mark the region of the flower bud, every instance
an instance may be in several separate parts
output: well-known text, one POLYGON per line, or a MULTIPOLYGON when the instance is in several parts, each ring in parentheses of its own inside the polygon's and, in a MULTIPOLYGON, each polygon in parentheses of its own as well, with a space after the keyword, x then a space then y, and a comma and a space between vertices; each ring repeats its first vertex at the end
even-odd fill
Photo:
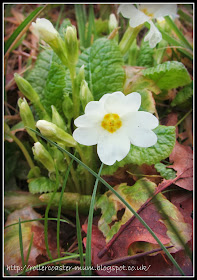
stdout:
POLYGON ((29 82, 19 75, 20 74, 15 73, 14 76, 15 81, 19 89, 23 94, 26 98, 27 98, 32 102, 42 115, 43 118, 49 119, 49 117, 46 111, 40 101, 39 95, 37 93, 33 88, 29 82))
POLYGON ((55 147, 51 147, 51 149, 50 150, 55 162, 56 162, 57 167, 60 172, 62 172, 66 171, 67 167, 67 163, 66 163, 64 155, 60 150, 55 147))
POLYGON ((84 80, 85 80, 85 72, 84 67, 85 69, 84 63, 80 68, 76 78, 77 78, 77 84, 80 89, 81 82, 84 80))
POLYGON ((110 14, 108 25, 109 29, 110 34, 114 29, 118 27, 118 22, 114 14, 110 14))
POLYGON ((54 124, 50 122, 43 120, 39 120, 36 124, 42 134, 51 140, 58 143, 64 145, 68 147, 74 147, 76 144, 77 143, 71 135, 67 133, 63 130, 54 124))
POLYGON ((77 32, 75 26, 71 25, 73 26, 68 26, 66 29, 65 36, 64 34, 65 41, 65 45, 67 54, 68 62, 69 64, 74 65, 77 63, 78 57, 78 47, 77 32))
POLYGON ((54 28, 52 23, 48 20, 44 18, 37 18, 35 23, 34 21, 32 24, 33 28, 34 26, 35 33, 38 33, 41 38, 42 39, 47 43, 50 45, 50 42, 52 42, 57 39, 58 33, 56 29, 54 28))
POLYGON ((35 24, 33 21, 32 25, 34 28, 35 33, 37 33, 40 37, 42 39, 50 46, 59 57, 66 66, 67 64, 67 58, 65 50, 65 44, 57 30, 55 29, 50 21, 44 18, 37 18, 35 24))
POLYGON ((35 102, 39 100, 39 96, 35 90, 33 88, 29 82, 18 74, 19 73, 15 73, 14 76, 15 81, 19 89, 25 96, 25 97, 29 99, 30 101, 35 102))
POLYGON ((51 106, 52 110, 52 123, 56 124, 57 126, 64 130, 66 130, 66 126, 64 121, 58 112, 54 105, 51 106))
POLYGON ((74 115, 73 110, 73 102, 71 98, 70 98, 68 94, 66 94, 65 93, 64 98, 62 105, 62 109, 65 116, 68 120, 71 120, 72 119, 74 115))
POLYGON ((53 172, 55 171, 55 167, 54 162, 50 154, 40 142, 36 142, 32 148, 33 153, 36 160, 41 162, 44 166, 49 172, 53 172))
MULTIPOLYGON (((35 122, 34 117, 30 108, 25 98, 19 98, 18 103, 18 104, 20 111, 20 115, 24 125, 25 126, 29 127, 35 130, 36 129, 35 124, 35 122)), ((33 138, 35 142, 37 142, 37 138, 34 132, 33 132, 27 128, 27 131, 29 135, 33 138)))
POLYGON ((93 96, 90 90, 89 89, 88 84, 84 79, 81 84, 80 91, 80 98, 83 109, 84 110, 87 104, 88 102, 89 104, 89 102, 94 100, 93 96))

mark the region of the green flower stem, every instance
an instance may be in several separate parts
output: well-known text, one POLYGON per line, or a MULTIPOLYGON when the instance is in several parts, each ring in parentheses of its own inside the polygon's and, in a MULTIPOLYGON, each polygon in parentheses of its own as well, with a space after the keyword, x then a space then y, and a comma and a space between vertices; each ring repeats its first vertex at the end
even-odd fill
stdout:
POLYGON ((129 26, 123 36, 123 37, 120 42, 119 45, 120 50, 123 55, 126 54, 126 53, 130 48, 133 42, 136 38, 143 25, 140 25, 135 28, 133 28, 129 26))
POLYGON ((190 111, 185 114, 182 119, 179 120, 175 126, 176 127, 189 115, 192 111, 194 109, 190 109, 190 111))
POLYGON ((14 135, 10 132, 7 132, 7 133, 16 143, 20 148, 22 151, 29 165, 29 166, 33 171, 35 176, 38 177, 39 175, 39 174, 36 169, 34 164, 27 150, 21 141, 14 135))
MULTIPOLYGON (((77 175, 72 165, 70 168, 70 170, 71 174, 73 182, 74 182, 76 188, 76 192, 80 193, 80 186, 77 175)), ((65 154, 65 158, 69 167, 70 164, 70 158, 69 156, 65 154)))
MULTIPOLYGON (((85 170, 86 184, 86 190, 85 188, 86 194, 90 194, 92 193, 93 181, 94 178, 93 177, 88 171, 89 170, 85 170)), ((88 166, 92 167, 92 156, 91 158, 91 162, 86 159, 86 157, 85 157, 83 152, 79 145, 78 146, 77 144, 76 149, 78 152, 80 156, 82 161, 88 166)), ((93 151, 92 154, 93 156, 93 151)))
POLYGON ((75 66, 69 66, 70 75, 72 83, 72 93, 73 103, 74 119, 75 119, 79 116, 79 112, 80 106, 77 86, 76 79, 76 73, 75 66))

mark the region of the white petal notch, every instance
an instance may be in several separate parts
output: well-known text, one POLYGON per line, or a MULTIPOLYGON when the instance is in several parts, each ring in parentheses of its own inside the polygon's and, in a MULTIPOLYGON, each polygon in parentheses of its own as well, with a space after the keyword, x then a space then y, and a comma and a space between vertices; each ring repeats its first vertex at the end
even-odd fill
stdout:
POLYGON ((146 22, 150 23, 150 30, 146 36, 144 40, 149 42, 150 47, 153 48, 162 40, 162 35, 152 21, 154 19, 159 19, 168 15, 172 17, 172 18, 176 18, 177 16, 177 4, 141 4, 137 5, 138 9, 132 4, 120 4, 119 8, 118 9, 118 13, 121 13, 123 17, 128 18, 129 20, 129 25, 134 28, 146 22))
POLYGON ((97 145, 97 152, 100 159, 105 165, 113 165, 116 161, 120 161, 127 156, 130 150, 131 144, 140 147, 144 147, 146 148, 155 145, 157 141, 157 135, 152 130, 159 125, 158 119, 155 116, 148 112, 138 111, 141 104, 141 95, 136 91, 125 96, 122 92, 113 92, 115 93, 106 94, 98 101, 91 101, 86 106, 84 115, 78 117, 74 122, 75 126, 77 127, 73 133, 73 138, 79 143, 86 146, 97 145))

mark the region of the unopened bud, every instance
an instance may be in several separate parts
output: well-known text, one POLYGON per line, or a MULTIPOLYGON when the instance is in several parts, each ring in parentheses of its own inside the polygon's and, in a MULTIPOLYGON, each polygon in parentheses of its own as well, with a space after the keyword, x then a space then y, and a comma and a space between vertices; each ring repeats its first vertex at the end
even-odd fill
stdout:
POLYGON ((53 105, 51 106, 52 110, 52 123, 56 124, 57 126, 64 130, 66 130, 66 126, 64 121, 63 119, 58 112, 55 106, 53 105))
POLYGON ((39 98, 39 97, 37 93, 33 88, 29 82, 18 74, 19 73, 15 73, 14 76, 15 81, 18 87, 21 92, 22 93, 23 93, 25 97, 29 99, 30 101, 35 102, 40 99, 39 98))
MULTIPOLYGON (((25 98, 20 98, 19 97, 18 104, 20 111, 20 115, 24 125, 25 126, 29 127, 35 130, 36 129, 34 117, 30 108, 25 98)), ((34 132, 33 132, 27 128, 28 129, 26 129, 29 135, 33 138, 35 142, 37 142, 37 138, 34 132)))
POLYGON ((61 37, 57 30, 54 27, 52 23, 48 20, 44 18, 37 18, 35 24, 33 21, 32 25, 34 28, 35 33, 39 35, 41 39, 43 39, 54 51, 59 57, 66 66, 67 64, 67 59, 65 51, 65 46, 64 42, 61 37))
POLYGON ((36 124, 36 125, 42 134, 51 140, 58 143, 59 144, 64 145, 68 147, 72 147, 76 146, 77 143, 72 136, 54 124, 50 122, 43 120, 39 120, 36 124))
POLYGON ((55 167, 53 159, 50 154, 40 142, 36 142, 32 148, 33 153, 36 160, 41 162, 46 169, 50 172, 54 172, 55 171, 55 167))
POLYGON ((88 102, 89 104, 89 102, 94 100, 93 96, 90 90, 89 89, 88 84, 84 79, 81 84, 80 93, 80 98, 83 109, 84 110, 87 104, 88 102))
POLYGON ((78 47, 77 32, 75 26, 71 25, 73 26, 68 26, 66 29, 65 36, 64 34, 65 41, 65 45, 67 54, 68 62, 69 64, 74 65, 77 63, 78 57, 78 47))
POLYGON ((108 25, 110 33, 111 32, 116 28, 118 27, 118 22, 114 14, 110 14, 108 25))
POLYGON ((65 116, 68 120, 71 120, 72 119, 74 114, 73 111, 73 102, 71 98, 70 98, 68 94, 65 94, 64 97, 62 105, 62 109, 65 116))
POLYGON ((82 65, 79 70, 78 74, 77 75, 77 84, 80 89, 81 82, 84 80, 85 80, 85 69, 84 71, 85 66, 83 65, 82 65))
POLYGON ((55 162, 56 162, 57 167, 59 171, 63 172, 66 171, 67 167, 67 163, 66 163, 64 155, 60 150, 55 147, 52 147, 51 150, 50 150, 55 162))

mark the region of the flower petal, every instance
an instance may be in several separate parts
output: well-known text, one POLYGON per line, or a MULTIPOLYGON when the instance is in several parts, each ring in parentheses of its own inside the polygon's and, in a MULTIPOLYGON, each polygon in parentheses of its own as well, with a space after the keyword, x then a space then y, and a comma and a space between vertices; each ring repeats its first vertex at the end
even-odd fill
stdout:
POLYGON ((125 99, 125 95, 121 92, 115 92, 111 94, 105 99, 104 106, 104 107, 107 113, 115 113, 120 114, 122 113, 124 109, 125 99))
POLYGON ((148 112, 143 111, 139 111, 137 112, 131 113, 126 115, 126 116, 124 117, 128 119, 126 120, 128 129, 132 128, 133 129, 138 128, 142 128, 151 129, 149 130, 156 128, 159 124, 159 122, 157 118, 152 114, 148 112))
POLYGON ((80 127, 92 127, 99 123, 100 120, 100 123, 103 116, 99 116, 98 114, 93 114, 89 115, 85 114, 81 116, 80 116, 76 119, 74 121, 75 126, 80 127))
POLYGON ((97 101, 92 101, 88 103, 85 108, 85 114, 95 114, 95 112, 100 112, 98 111, 103 110, 103 106, 101 102, 97 101))
POLYGON ((144 128, 132 128, 129 132, 129 136, 131 143, 132 144, 139 147, 149 147, 155 145, 157 141, 157 135, 151 130, 144 128))
POLYGON ((125 97, 125 108, 122 110, 126 113, 127 112, 133 112, 138 111, 139 107, 140 109, 141 101, 141 95, 137 92, 133 92, 129 94, 125 97))
POLYGON ((123 132, 123 130, 118 131, 120 132, 116 132, 112 134, 107 132, 102 134, 102 135, 99 139, 97 147, 97 152, 100 159, 104 164, 109 165, 113 165, 116 161, 121 161, 127 155, 130 150, 130 142, 129 138, 126 133, 123 132))
POLYGON ((157 8, 154 13, 154 18, 164 17, 168 15, 176 16, 177 14, 177 4, 159 4, 154 6, 157 6, 157 8))
POLYGON ((99 129, 98 128, 90 127, 79 127, 81 128, 77 128, 73 133, 73 138, 79 143, 83 145, 89 146, 94 145, 96 145, 98 142, 99 137, 100 133, 99 129))
POLYGON ((118 13, 120 13, 124 16, 123 17, 131 19, 129 23, 132 28, 133 26, 133 28, 138 26, 149 20, 149 17, 139 10, 135 8, 135 6, 131 4, 121 4, 118 9, 118 13))
POLYGON ((151 48, 154 48, 157 44, 158 43, 162 40, 162 36, 158 29, 156 27, 151 20, 150 22, 149 20, 150 28, 150 29, 148 33, 144 39, 145 43, 147 41, 149 41, 149 44, 151 48))

